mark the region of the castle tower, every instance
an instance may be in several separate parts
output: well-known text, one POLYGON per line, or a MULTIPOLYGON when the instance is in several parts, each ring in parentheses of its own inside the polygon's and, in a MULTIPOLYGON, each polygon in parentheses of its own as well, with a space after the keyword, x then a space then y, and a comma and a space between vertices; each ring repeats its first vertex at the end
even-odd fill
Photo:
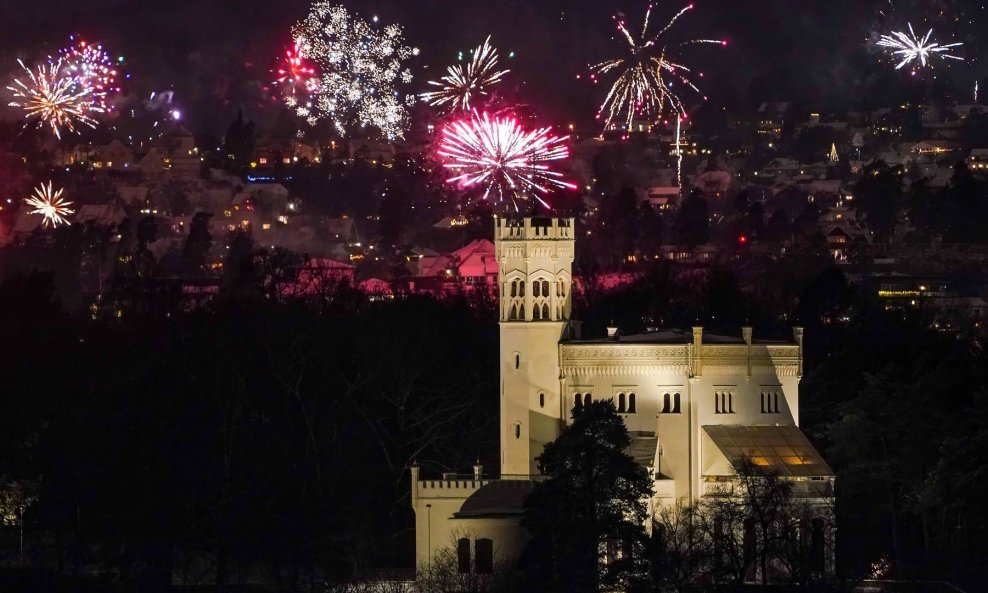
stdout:
POLYGON ((572 218, 528 217, 521 219, 496 219, 495 243, 499 272, 500 310, 500 411, 501 469, 502 479, 538 474, 535 459, 546 444, 558 436, 565 413, 560 393, 559 343, 571 314, 571 269, 574 256, 574 222, 572 218))

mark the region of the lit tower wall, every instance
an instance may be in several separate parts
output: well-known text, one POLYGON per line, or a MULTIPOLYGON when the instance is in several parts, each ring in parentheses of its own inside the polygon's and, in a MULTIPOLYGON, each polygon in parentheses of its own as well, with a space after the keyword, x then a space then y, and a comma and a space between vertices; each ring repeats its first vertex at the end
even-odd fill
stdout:
POLYGON ((496 255, 499 266, 500 354, 501 375, 500 411, 501 475, 507 479, 537 474, 535 460, 546 444, 557 437, 566 414, 560 395, 559 343, 571 314, 571 269, 574 256, 574 220, 570 218, 526 217, 522 219, 496 219, 496 255))

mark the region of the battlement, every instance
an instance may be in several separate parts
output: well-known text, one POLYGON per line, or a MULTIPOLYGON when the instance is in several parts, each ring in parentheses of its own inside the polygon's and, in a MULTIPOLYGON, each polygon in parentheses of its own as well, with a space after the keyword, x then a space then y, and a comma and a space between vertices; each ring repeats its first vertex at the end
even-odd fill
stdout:
POLYGON ((496 218, 496 240, 503 241, 551 240, 562 241, 571 241, 575 239, 574 224, 574 218, 536 217, 512 218, 496 218))

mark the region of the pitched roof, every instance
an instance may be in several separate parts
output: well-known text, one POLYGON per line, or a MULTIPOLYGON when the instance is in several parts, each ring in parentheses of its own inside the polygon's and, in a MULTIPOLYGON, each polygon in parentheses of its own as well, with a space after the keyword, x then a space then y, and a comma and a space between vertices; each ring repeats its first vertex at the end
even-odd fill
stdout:
POLYGON ((783 477, 834 476, 834 472, 797 426, 779 426, 709 425, 702 428, 737 472, 746 460, 750 460, 758 471, 776 472, 783 477))

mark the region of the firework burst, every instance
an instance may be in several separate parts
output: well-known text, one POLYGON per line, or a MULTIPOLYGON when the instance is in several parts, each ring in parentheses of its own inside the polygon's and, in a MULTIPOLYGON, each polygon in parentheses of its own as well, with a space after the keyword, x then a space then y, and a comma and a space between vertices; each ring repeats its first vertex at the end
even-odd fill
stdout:
POLYGON ((614 16, 625 50, 624 56, 603 61, 591 67, 590 78, 597 83, 597 76, 605 76, 611 73, 619 73, 600 108, 597 119, 604 118, 606 129, 616 121, 622 121, 630 129, 634 117, 645 117, 654 121, 668 108, 683 116, 687 115, 683 101, 675 91, 676 83, 702 96, 698 88, 690 79, 691 69, 675 56, 676 50, 689 45, 704 44, 726 45, 726 41, 709 39, 693 39, 681 42, 669 43, 664 42, 666 34, 683 15, 695 7, 691 4, 679 11, 654 35, 649 32, 654 5, 649 5, 639 34, 635 35, 624 20, 618 16, 614 16))
POLYGON ((302 57, 297 42, 291 49, 287 50, 275 72, 276 78, 273 84, 281 89, 281 99, 300 116, 308 120, 313 117, 314 108, 312 96, 319 90, 319 79, 315 67, 306 59, 302 57))
POLYGON ((406 105, 414 97, 406 98, 398 90, 399 85, 411 83, 412 75, 404 63, 419 52, 405 44, 402 27, 391 25, 379 29, 327 0, 321 0, 313 4, 307 17, 293 28, 297 58, 314 62, 319 69, 318 82, 312 93, 311 114, 306 117, 311 125, 324 118, 330 120, 340 134, 345 134, 353 125, 374 127, 390 138, 402 138, 408 117, 406 105))
POLYGON ((549 209, 545 196, 553 189, 576 189, 575 185, 564 180, 561 173, 551 170, 548 163, 566 158, 569 153, 565 143, 569 138, 552 135, 549 128, 527 130, 514 118, 509 116, 492 118, 486 114, 480 115, 475 111, 463 119, 448 124, 444 129, 438 153, 446 161, 443 166, 455 174, 446 181, 464 188, 482 187, 484 200, 495 198, 501 205, 509 202, 518 211, 518 201, 533 198, 549 209))
POLYGON ((50 180, 47 185, 43 183, 36 188, 34 195, 25 200, 27 205, 36 208, 29 213, 43 215, 43 226, 55 227, 61 224, 70 225, 66 217, 74 213, 74 210, 69 208, 72 203, 62 199, 63 189, 54 190, 50 180))
POLYGON ((498 83, 510 70, 497 70, 498 56, 497 51, 490 43, 491 38, 489 35, 486 40, 472 52, 473 58, 466 68, 459 64, 448 67, 447 74, 438 81, 429 81, 428 84, 439 89, 425 93, 420 97, 432 106, 448 108, 452 111, 460 110, 469 111, 471 107, 471 100, 478 95, 486 95, 488 88, 498 83))
POLYGON ((57 138, 61 139, 62 128, 75 133, 77 124, 84 124, 95 129, 96 122, 88 114, 92 112, 101 112, 102 108, 91 101, 92 87, 77 87, 74 77, 65 73, 62 60, 50 61, 32 70, 19 60, 17 61, 28 77, 23 80, 15 78, 12 86, 6 87, 14 93, 14 100, 8 104, 26 111, 25 118, 29 120, 36 119, 38 127, 48 125, 57 138))
POLYGON ((921 67, 932 66, 933 58, 939 58, 963 61, 961 57, 948 53, 953 48, 962 46, 962 43, 940 44, 931 40, 933 30, 931 29, 923 36, 916 35, 911 23, 908 23, 909 32, 894 31, 889 34, 882 35, 876 45, 890 50, 891 55, 899 61, 895 69, 900 69, 910 64, 921 67))
POLYGON ((118 71, 117 66, 102 45, 89 43, 81 39, 77 40, 73 37, 74 43, 61 51, 66 75, 72 77, 74 81, 74 92, 80 92, 89 88, 88 102, 98 108, 97 111, 110 111, 112 107, 107 100, 113 94, 122 91, 117 84, 118 71))

